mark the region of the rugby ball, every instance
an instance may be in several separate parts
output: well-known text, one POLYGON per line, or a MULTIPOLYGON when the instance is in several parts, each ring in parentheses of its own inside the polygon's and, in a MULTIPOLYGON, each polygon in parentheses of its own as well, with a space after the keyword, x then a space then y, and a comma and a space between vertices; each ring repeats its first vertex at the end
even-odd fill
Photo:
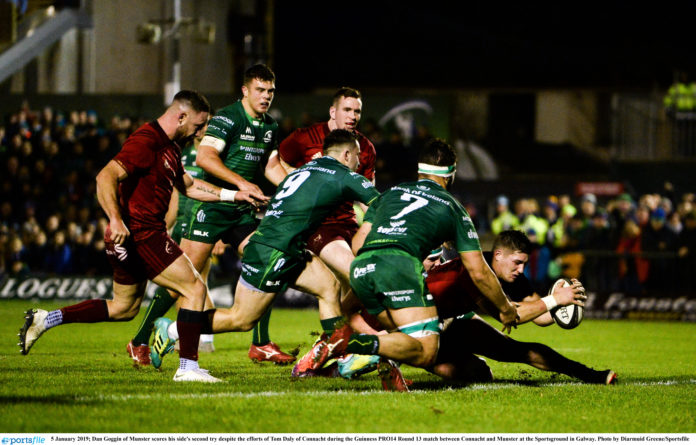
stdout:
MULTIPOLYGON (((557 325, 564 329, 572 329, 577 327, 582 321, 584 314, 584 308, 574 304, 563 306, 558 306, 550 310, 552 316, 557 325)), ((567 287, 571 285, 571 281, 563 278, 555 282, 549 291, 548 295, 552 295, 553 291, 559 286, 567 287)))

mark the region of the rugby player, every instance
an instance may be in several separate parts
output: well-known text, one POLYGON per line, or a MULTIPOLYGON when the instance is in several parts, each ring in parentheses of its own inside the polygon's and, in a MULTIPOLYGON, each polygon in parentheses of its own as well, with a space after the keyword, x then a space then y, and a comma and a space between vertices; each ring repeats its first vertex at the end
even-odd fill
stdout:
MULTIPOLYGON (((379 194, 372 183, 355 172, 359 161, 359 145, 355 133, 345 130, 336 130, 325 136, 323 156, 290 173, 280 184, 276 193, 271 200, 263 220, 246 245, 242 259, 242 272, 236 288, 233 306, 228 309, 211 310, 210 327, 213 333, 250 330, 269 308, 277 294, 291 285, 298 290, 318 296, 320 323, 327 339, 342 338, 340 332, 345 329, 340 304, 340 284, 331 270, 314 254, 305 250, 308 236, 316 230, 325 218, 346 201, 359 201, 368 206, 379 194)), ((317 369, 332 355, 332 343, 323 342, 316 355, 300 363, 308 368, 317 369)), ((176 326, 172 323, 166 333, 157 329, 155 336, 166 335, 162 342, 172 342, 177 338, 176 326)))
POLYGON ((41 309, 31 309, 26 312, 24 324, 19 332, 21 353, 26 355, 41 335, 49 329, 62 324, 132 320, 138 313, 148 279, 183 296, 176 323, 180 334, 180 364, 174 377, 175 381, 215 382, 220 381, 198 366, 198 348, 199 338, 206 315, 203 311, 208 289, 187 257, 167 233, 165 219, 174 187, 190 198, 203 201, 244 201, 256 206, 267 201, 267 197, 255 190, 231 191, 192 177, 184 171, 181 161, 181 147, 191 142, 208 121, 210 106, 206 98, 195 91, 184 90, 176 94, 172 103, 158 119, 143 125, 128 138, 120 151, 97 175, 97 199, 110 221, 105 234, 106 252, 114 271, 112 300, 89 300, 49 312, 41 309))
MULTIPOLYGON (((360 159, 356 172, 375 183, 376 150, 368 138, 357 130, 363 111, 362 95, 356 88, 342 87, 335 92, 329 111, 329 120, 296 130, 281 142, 277 152, 271 154, 266 171, 267 178, 276 185, 289 173, 322 155, 324 139, 328 133, 339 128, 353 132, 357 135, 360 146, 360 159)), ((350 264, 354 258, 351 248, 351 241, 358 229, 358 223, 352 202, 347 201, 331 214, 309 238, 307 248, 327 264, 340 280, 342 287, 342 296, 341 300, 344 314, 349 314, 352 327, 363 333, 377 333, 358 315, 359 303, 351 290, 349 280, 350 264)), ((369 358, 350 355, 338 361, 340 370, 348 378, 365 366, 376 365, 378 357, 369 358)), ((268 339, 267 328, 269 320, 265 316, 259 322, 256 329, 266 334, 263 338, 268 339)), ((317 341, 303 358, 312 356, 314 348, 319 347, 317 341)), ((299 376, 297 366, 293 371, 293 376, 299 376)), ((249 354, 253 359, 253 344, 252 344, 249 354)))
MULTIPOLYGON (((516 341, 500 332, 473 312, 482 311, 497 318, 497 313, 475 285, 459 258, 441 264, 426 261, 425 266, 428 271, 426 281, 445 326, 441 336, 440 348, 436 363, 428 370, 446 379, 473 381, 490 381, 493 377, 490 369, 478 354, 498 361, 524 363, 539 369, 568 375, 587 383, 604 384, 614 384, 618 375, 612 370, 597 371, 563 356, 546 345, 516 341)), ((485 252, 484 257, 499 280, 505 293, 516 304, 521 323, 532 321, 541 326, 547 326, 554 323, 549 311, 559 305, 573 304, 583 306, 586 298, 582 284, 574 278, 570 287, 554 287, 553 294, 542 297, 535 292, 523 271, 531 250, 531 242, 522 231, 508 230, 500 233, 493 242, 491 252, 485 252)))
MULTIPOLYGON (((260 187, 252 182, 264 159, 278 144, 278 123, 268 114, 275 92, 275 74, 266 65, 258 64, 246 69, 241 90, 243 95, 240 100, 219 110, 210 122, 198 149, 196 163, 202 171, 202 178, 221 187, 230 187, 262 193, 260 187)), ((248 205, 232 203, 197 203, 188 206, 187 230, 183 234, 181 246, 199 272, 204 269, 217 242, 221 240, 233 247, 240 256, 249 237, 258 225, 255 208, 248 205)), ((163 333, 155 336, 150 354, 153 366, 159 367, 163 356, 174 347, 174 343, 161 343, 157 340, 167 337, 163 333)), ((268 344, 265 351, 279 364, 287 364, 294 361, 295 357, 282 351, 274 344, 268 344)), ((168 299, 163 297, 148 317, 148 323, 152 323, 157 318, 165 315, 176 295, 168 299)), ((166 329, 167 323, 162 321, 154 327, 156 331, 166 329)), ((214 309, 210 300, 206 305, 206 313, 214 309)), ((203 334, 212 334, 204 330, 203 334)))
MULTIPOLYGON (((439 320, 434 301, 425 284, 425 273, 422 262, 431 251, 446 241, 453 240, 455 248, 477 287, 500 310, 500 320, 508 331, 518 319, 516 307, 508 300, 495 276, 483 258, 476 230, 466 210, 447 190, 452 182, 456 168, 456 154, 450 145, 436 138, 427 144, 419 155, 418 180, 393 187, 381 195, 366 213, 364 222, 353 240, 357 255, 351 266, 350 283, 357 296, 366 308, 390 333, 383 335, 354 334, 349 327, 336 332, 327 342, 333 353, 377 354, 384 358, 427 369, 435 364, 439 342, 439 320)), ((387 360, 379 364, 380 374, 398 372, 396 367, 387 360)))
MULTIPOLYGON (((169 295, 169 290, 164 287, 158 286, 153 297, 153 301, 148 307, 136 334, 127 346, 127 351, 133 360, 135 366, 151 364, 149 342, 155 320, 163 315, 159 312, 164 308, 169 309, 177 300, 169 295), (164 299, 164 303, 158 300, 164 299)), ((179 245, 187 224, 188 218, 186 211, 187 206, 192 201, 184 195, 179 193, 174 189, 167 214, 165 218, 168 230, 172 238, 179 245)), ((207 127, 207 124, 196 136, 193 143, 183 149, 181 158, 184 169, 192 178, 201 178, 202 170, 196 165, 195 160, 198 147, 207 127)), ((199 351, 210 352, 214 350, 212 334, 200 334, 199 351)), ((206 284, 210 268, 210 258, 200 272, 203 280, 206 284)))

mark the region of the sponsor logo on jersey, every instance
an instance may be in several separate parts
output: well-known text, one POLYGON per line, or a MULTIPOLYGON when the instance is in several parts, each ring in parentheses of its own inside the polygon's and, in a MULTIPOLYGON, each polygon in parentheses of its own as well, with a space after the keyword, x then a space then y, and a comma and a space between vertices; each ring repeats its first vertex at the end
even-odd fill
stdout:
POLYGON ((285 212, 282 210, 267 210, 265 214, 265 216, 272 216, 278 218, 285 212))
POLYGON ((462 217, 462 218, 464 222, 468 222, 473 223, 471 218, 467 216, 466 216, 462 217))
POLYGON ((170 255, 173 253, 171 244, 168 240, 165 245, 165 252, 170 255))
POLYGON ((398 227, 403 225, 407 221, 403 220, 399 220, 401 221, 391 221, 390 224, 391 227, 398 227))
POLYGON ((259 272, 259 269, 253 267, 247 264, 242 263, 242 271, 248 274, 257 273, 259 272))
POLYGON ((268 130, 264 135, 263 139, 264 143, 270 143, 272 139, 272 131, 268 130))
POLYGON ((216 115, 218 116, 214 116, 211 120, 211 123, 214 123, 216 121, 221 121, 225 123, 230 126, 232 126, 234 125, 234 121, 224 116, 216 115))
POLYGON ((396 302, 411 301, 411 294, 415 294, 413 289, 406 289, 402 290, 391 291, 385 292, 384 295, 389 297, 391 301, 396 302))
POLYGON ((376 264, 372 263, 374 264, 368 264, 364 267, 357 267, 353 270, 353 274, 354 278, 357 278, 373 272, 376 270, 376 264))
POLYGON ((196 215, 196 218, 197 222, 204 222, 206 218, 206 214, 205 214, 204 210, 199 210, 196 215))
POLYGON ((283 200, 281 200, 276 202, 272 204, 271 203, 271 207, 274 209, 278 208, 281 204, 282 206, 283 200))
POLYGON ((225 136, 227 135, 227 130, 223 128, 213 125, 209 124, 208 127, 209 130, 213 130, 218 132, 225 136))
POLYGON ((322 157, 322 152, 320 151, 318 152, 317 152, 313 155, 312 155, 311 159, 316 159, 322 157))
POLYGON ((374 186, 371 182, 367 181, 363 181, 362 186, 362 187, 366 189, 374 186))
POLYGON ((431 189, 427 186, 423 185, 417 185, 417 188, 421 190, 427 191, 431 189))
POLYGON ((266 286, 273 287, 278 286, 281 284, 280 280, 272 281, 268 280, 267 282, 266 280, 266 286))
POLYGON ((255 135, 254 135, 252 130, 250 127, 246 127, 245 134, 242 134, 238 137, 242 140, 247 141, 255 141, 255 135))
POLYGON ((380 233, 387 235, 400 235, 398 236, 406 235, 407 227, 386 227, 380 226, 377 228, 377 232, 380 233))
POLYGON ((193 231, 193 235, 203 237, 209 237, 209 232, 207 231, 201 231, 197 229, 194 229, 193 231))
POLYGON ((474 230, 469 230, 467 234, 469 239, 477 239, 479 238, 477 232, 474 230))

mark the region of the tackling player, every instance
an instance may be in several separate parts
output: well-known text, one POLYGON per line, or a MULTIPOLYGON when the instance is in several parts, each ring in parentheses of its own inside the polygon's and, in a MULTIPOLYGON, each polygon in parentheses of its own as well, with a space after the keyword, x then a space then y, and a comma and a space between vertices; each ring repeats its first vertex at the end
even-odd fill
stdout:
MULTIPOLYGON (((258 229, 254 232, 244 250, 241 275, 236 288, 234 304, 231 309, 216 309, 211 311, 210 328, 213 333, 250 330, 269 308, 277 294, 291 285, 299 290, 318 296, 321 325, 328 339, 341 338, 340 332, 348 327, 337 326, 343 319, 340 304, 340 285, 329 268, 311 252, 305 251, 308 236, 316 230, 323 220, 345 201, 358 201, 368 205, 380 195, 371 182, 354 172, 358 165, 359 157, 359 147, 356 136, 347 130, 335 130, 325 137, 324 144, 324 155, 289 174, 280 184, 258 229)), ((331 355, 331 343, 323 342, 323 348, 317 349, 318 355, 300 363, 308 368, 319 368, 331 355)), ((171 343, 177 338, 176 326, 172 324, 167 333, 156 330, 155 337, 164 337, 160 342, 171 343)))
POLYGON ((114 271, 113 300, 89 300, 49 312, 39 309, 27 310, 24 326, 19 331, 21 353, 27 355, 37 339, 47 330, 61 324, 132 320, 138 313, 148 279, 181 294, 184 299, 179 310, 176 323, 180 334, 180 365, 174 377, 175 381, 215 382, 220 381, 198 366, 198 343, 205 315, 203 310, 207 294, 207 288, 187 257, 166 232, 165 217, 174 187, 190 198, 206 201, 245 201, 255 205, 268 199, 261 193, 251 190, 237 192, 221 188, 190 176, 182 169, 180 145, 186 145, 200 132, 208 120, 210 105, 205 97, 196 92, 185 90, 176 94, 172 103, 158 119, 142 126, 127 139, 121 150, 97 175, 97 197, 110 222, 105 234, 106 252, 114 271))
MULTIPOLYGON (((360 158, 356 172, 375 183, 376 150, 367 137, 356 130, 363 112, 362 94, 357 90, 349 87, 342 87, 335 92, 329 111, 329 120, 296 130, 282 141, 277 152, 271 154, 266 171, 267 178, 276 185, 289 173, 310 161, 322 156, 324 139, 329 132, 338 129, 351 131, 357 135, 360 146, 360 158)), ((342 287, 342 304, 344 313, 352 315, 350 319, 353 327, 364 333, 377 333, 356 314, 359 303, 350 289, 349 276, 350 264, 354 258, 351 248, 351 240, 359 228, 352 202, 347 201, 331 214, 309 238, 307 248, 328 265, 340 280, 342 287)), ((363 357, 352 356, 340 361, 340 369, 347 375, 360 367, 356 360, 367 363, 376 362, 377 358, 369 359, 363 357)), ((267 335, 268 318, 263 317, 256 328, 267 335)), ((310 357, 315 353, 311 350, 319 346, 316 342, 304 358, 310 357)), ((298 367, 293 370, 293 376, 299 376, 298 367)))
MULTIPOLYGON (((354 249, 360 249, 351 266, 350 284, 369 313, 377 317, 381 325, 392 332, 381 336, 352 334, 349 328, 336 333, 328 342, 335 354, 344 352, 370 355, 374 354, 418 367, 429 368, 435 363, 439 342, 439 326, 438 313, 431 295, 426 287, 422 262, 431 250, 452 239, 464 265, 483 294, 493 302, 500 312, 500 318, 505 328, 510 329, 517 321, 516 307, 508 300, 495 276, 483 258, 476 231, 468 214, 461 204, 447 191, 454 177, 456 156, 451 146, 440 140, 431 140, 419 154, 418 181, 400 184, 383 193, 367 211, 364 222, 354 240, 354 249)), ((389 365, 386 361, 379 365, 383 373, 389 365)))

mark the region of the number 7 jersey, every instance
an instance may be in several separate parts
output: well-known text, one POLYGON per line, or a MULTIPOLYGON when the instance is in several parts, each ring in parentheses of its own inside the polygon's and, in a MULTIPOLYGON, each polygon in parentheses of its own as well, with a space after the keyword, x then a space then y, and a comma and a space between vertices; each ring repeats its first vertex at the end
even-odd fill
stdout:
POLYGON ((384 248, 399 248, 422 260, 433 250, 445 242, 452 241, 458 252, 476 251, 481 249, 477 233, 469 214, 456 199, 436 182, 426 179, 413 182, 403 183, 388 189, 371 205, 366 214, 364 220, 371 223, 372 227, 360 251, 384 248))
POLYGON ((276 192, 269 204, 261 224, 251 237, 250 241, 269 246, 292 255, 300 255, 306 246, 307 237, 317 229, 324 219, 345 201, 359 201, 368 205, 378 197, 379 193, 371 182, 364 177, 351 171, 332 157, 324 156, 308 163, 291 173, 280 183, 276 192))

